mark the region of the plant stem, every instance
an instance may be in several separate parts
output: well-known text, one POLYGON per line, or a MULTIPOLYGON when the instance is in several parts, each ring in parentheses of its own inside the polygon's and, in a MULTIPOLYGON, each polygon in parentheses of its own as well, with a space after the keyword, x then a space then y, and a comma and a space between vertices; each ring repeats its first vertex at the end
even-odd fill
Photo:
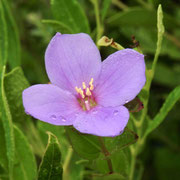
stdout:
MULTIPOLYGON (((130 176, 130 180, 132 180, 134 176, 134 172, 136 163, 136 156, 139 154, 143 144, 145 140, 147 131, 143 134, 143 131, 142 126, 146 118, 148 111, 149 93, 151 86, 152 81, 154 76, 156 66, 160 52, 161 48, 164 31, 163 20, 163 13, 161 5, 158 6, 157 15, 157 31, 158 29, 157 38, 157 46, 153 62, 152 67, 150 70, 146 70, 147 81, 145 86, 144 86, 143 90, 147 93, 145 99, 142 95, 142 98, 144 102, 144 108, 141 115, 139 120, 138 121, 134 121, 136 126, 139 137, 139 140, 136 145, 135 145, 130 148, 131 152, 131 158, 132 156, 131 163, 130 176)), ((143 2, 142 0, 138 0, 139 2, 143 2)))
POLYGON ((63 165, 63 179, 70 179, 68 177, 69 175, 68 168, 71 158, 73 154, 73 151, 71 147, 69 147, 66 158, 63 165))
POLYGON ((96 38, 96 42, 98 42, 98 41, 101 37, 103 33, 103 26, 101 25, 100 16, 99 9, 99 5, 98 0, 91 0, 92 4, 93 4, 96 18, 97 32, 96 38))
POLYGON ((132 180, 134 175, 135 166, 136 160, 136 155, 134 146, 131 146, 130 148, 131 154, 131 158, 132 156, 131 162, 130 171, 129 180, 132 180))
POLYGON ((129 7, 125 4, 122 2, 118 0, 112 0, 112 4, 116 5, 116 6, 125 11, 127 11, 129 7))
POLYGON ((142 0, 136 0, 136 1, 147 9, 152 10, 153 6, 152 8, 152 4, 147 3, 142 0))
POLYGON ((105 143, 104 145, 104 141, 102 137, 97 137, 99 138, 100 146, 101 144, 102 153, 105 155, 107 162, 109 170, 109 174, 112 174, 113 173, 113 169, 111 159, 108 157, 110 153, 108 151, 106 148, 105 143))
POLYGON ((172 42, 179 48, 180 48, 180 40, 175 36, 167 32, 164 33, 166 34, 164 34, 166 38, 172 42))

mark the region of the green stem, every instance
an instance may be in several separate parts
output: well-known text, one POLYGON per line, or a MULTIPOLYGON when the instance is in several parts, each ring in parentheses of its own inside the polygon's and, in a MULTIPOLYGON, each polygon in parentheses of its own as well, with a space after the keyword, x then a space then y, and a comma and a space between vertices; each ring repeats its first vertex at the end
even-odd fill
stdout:
POLYGON ((142 0, 136 0, 136 1, 147 9, 152 10, 153 8, 152 4, 147 3, 142 0))
POLYGON ((131 155, 131 162, 130 169, 129 180, 133 180, 134 173, 136 160, 136 154, 134 146, 132 146, 130 147, 131 155))
POLYGON ((69 178, 69 174, 68 169, 71 158, 73 154, 73 149, 71 148, 69 148, 67 154, 66 158, 63 165, 63 179, 69 179, 68 176, 69 178))
POLYGON ((129 8, 127 5, 122 2, 118 0, 112 0, 112 4, 116 5, 116 6, 125 11, 127 11, 129 8))
POLYGON ((108 167, 109 169, 109 174, 112 174, 113 173, 113 169, 111 159, 108 157, 110 153, 108 151, 106 148, 105 143, 104 145, 104 141, 102 137, 98 137, 99 139, 100 144, 101 146, 102 152, 106 158, 108 167))
POLYGON ((146 93, 147 93, 146 98, 142 98, 144 102, 144 108, 143 110, 140 118, 139 121, 135 121, 135 126, 136 126, 139 137, 139 139, 135 145, 131 147, 131 151, 132 157, 130 175, 130 180, 132 180, 134 175, 134 171, 136 162, 136 157, 140 151, 145 140, 145 136, 143 134, 142 124, 143 124, 146 118, 148 110, 149 94, 150 89, 151 85, 154 75, 156 66, 160 52, 161 48, 164 31, 163 21, 163 14, 162 10, 161 5, 159 5, 157 13, 157 28, 158 32, 157 36, 158 36, 157 42, 157 46, 153 62, 151 70, 147 70, 147 80, 146 84, 143 89, 146 93))
POLYGON ((97 29, 96 42, 98 42, 98 41, 101 37, 103 33, 104 29, 103 31, 103 26, 101 25, 100 16, 99 9, 99 5, 98 0, 91 0, 92 4, 93 4, 95 13, 96 21, 97 29))
POLYGON ((166 38, 172 42, 179 48, 180 48, 180 40, 178 39, 179 38, 167 32, 164 33, 166 34, 164 34, 166 38))

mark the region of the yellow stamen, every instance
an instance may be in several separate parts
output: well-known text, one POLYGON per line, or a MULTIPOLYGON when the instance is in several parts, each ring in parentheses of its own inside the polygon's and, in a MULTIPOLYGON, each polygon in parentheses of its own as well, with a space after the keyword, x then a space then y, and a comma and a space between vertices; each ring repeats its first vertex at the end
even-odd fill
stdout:
POLYGON ((75 89, 78 94, 80 92, 78 87, 76 85, 75 89))
POLYGON ((91 96, 92 95, 88 87, 86 90, 86 94, 87 96, 91 96))
POLYGON ((85 88, 86 90, 86 85, 84 81, 82 84, 84 90, 85 88))
POLYGON ((83 91, 80 87, 79 90, 79 92, 82 98, 86 97, 85 96, 83 91))
POLYGON ((94 80, 92 77, 91 80, 89 83, 89 85, 93 85, 92 84, 94 80))
POLYGON ((90 85, 90 89, 91 91, 95 88, 94 87, 93 85, 90 85))
POLYGON ((93 83, 94 79, 92 77, 90 82, 89 83, 91 92, 94 88, 93 83))

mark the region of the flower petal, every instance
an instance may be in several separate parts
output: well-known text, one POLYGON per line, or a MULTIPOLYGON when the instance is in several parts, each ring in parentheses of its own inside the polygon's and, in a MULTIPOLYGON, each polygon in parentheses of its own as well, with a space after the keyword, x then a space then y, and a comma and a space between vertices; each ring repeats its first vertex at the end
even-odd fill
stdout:
POLYGON ((100 76, 98 80, 98 84, 95 90, 94 90, 96 95, 96 99, 99 104, 105 106, 105 107, 110 106, 115 106, 122 105, 130 101, 136 97, 136 96, 140 91, 144 85, 146 80, 145 73, 145 68, 144 55, 141 54, 134 50, 130 49, 123 49, 125 50, 118 51, 111 55, 103 62, 102 66, 102 70, 100 76))
POLYGON ((127 124, 129 117, 129 113, 126 107, 122 106, 114 107, 104 107, 98 106, 88 112, 87 111, 83 111, 85 112, 79 114, 73 124, 73 125, 76 129, 82 133, 93 134, 93 135, 102 136, 116 136, 122 133, 122 132, 127 124))
POLYGON ((56 125, 72 125, 73 122, 75 118, 75 114, 80 111, 80 107, 78 106, 76 98, 70 93, 66 91, 62 90, 58 87, 54 85, 48 84, 50 85, 44 84, 45 85, 38 84, 40 85, 35 85, 28 88, 23 91, 23 103, 25 110, 26 113, 29 114, 35 118, 48 123, 56 125))
POLYGON ((89 35, 83 33, 77 34, 63 34, 57 33, 52 39, 48 46, 45 54, 45 58, 46 70, 50 80, 52 84, 56 84, 61 88, 69 91, 73 93, 75 92, 75 86, 82 87, 82 82, 89 83, 91 78, 97 79, 101 69, 101 59, 99 51, 89 35))

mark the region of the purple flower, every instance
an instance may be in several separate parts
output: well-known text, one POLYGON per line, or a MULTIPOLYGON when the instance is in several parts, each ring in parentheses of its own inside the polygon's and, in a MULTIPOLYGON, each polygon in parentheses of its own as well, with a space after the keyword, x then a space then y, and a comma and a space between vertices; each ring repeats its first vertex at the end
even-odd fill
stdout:
POLYGON ((145 69, 144 56, 132 49, 126 49, 118 51, 114 53, 101 62, 101 57, 99 51, 89 35, 83 33, 70 35, 57 33, 52 39, 47 48, 45 55, 45 63, 48 76, 52 84, 44 84, 34 85, 24 90, 23 95, 23 103, 26 112, 35 118, 54 125, 63 125, 61 126, 73 125, 79 132, 102 136, 115 136, 120 134, 124 129, 127 124, 129 117, 129 113, 126 107, 122 106, 136 97, 144 85, 146 80, 145 75, 145 69))

